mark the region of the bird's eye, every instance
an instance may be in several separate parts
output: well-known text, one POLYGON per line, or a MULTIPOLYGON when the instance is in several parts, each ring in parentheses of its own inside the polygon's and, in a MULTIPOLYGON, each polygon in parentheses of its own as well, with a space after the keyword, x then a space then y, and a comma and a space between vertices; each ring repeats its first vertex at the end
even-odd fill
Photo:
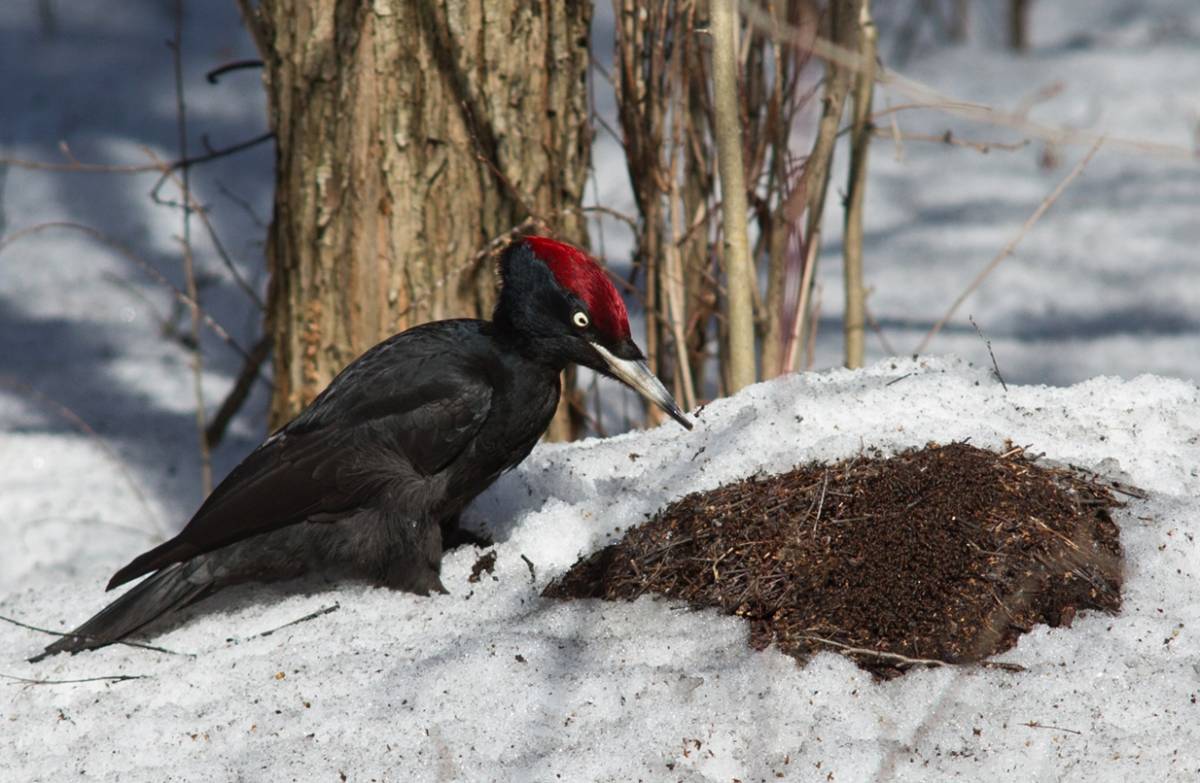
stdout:
POLYGON ((588 315, 582 311, 576 311, 572 317, 573 322, 575 326, 581 329, 588 328, 590 321, 588 315))

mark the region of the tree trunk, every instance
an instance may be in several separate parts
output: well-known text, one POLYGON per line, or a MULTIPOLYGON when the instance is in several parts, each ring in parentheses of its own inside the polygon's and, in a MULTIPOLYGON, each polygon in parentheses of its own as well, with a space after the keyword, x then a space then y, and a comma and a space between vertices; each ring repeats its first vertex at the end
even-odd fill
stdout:
POLYGON ((586 245, 586 225, 579 210, 591 150, 586 88, 591 3, 505 0, 262 0, 257 15, 273 127, 277 138, 277 188, 267 256, 271 275, 269 318, 274 337, 275 391, 271 413, 273 426, 286 421, 313 398, 345 364, 385 336, 426 320, 490 314, 496 292, 490 260, 477 252, 527 218, 539 219, 563 239, 586 245))

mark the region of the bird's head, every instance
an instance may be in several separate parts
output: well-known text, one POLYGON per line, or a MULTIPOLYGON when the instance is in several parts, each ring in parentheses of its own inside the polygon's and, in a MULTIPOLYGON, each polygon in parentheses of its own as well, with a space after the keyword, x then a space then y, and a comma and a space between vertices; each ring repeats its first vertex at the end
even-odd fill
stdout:
POLYGON ((510 329, 529 342, 530 349, 555 360, 580 364, 617 379, 654 403, 689 430, 692 426, 668 391, 646 364, 643 353, 632 339, 625 304, 603 268, 585 252, 573 246, 543 237, 525 237, 513 243, 502 255, 500 265, 502 288, 494 319, 497 324, 510 329))

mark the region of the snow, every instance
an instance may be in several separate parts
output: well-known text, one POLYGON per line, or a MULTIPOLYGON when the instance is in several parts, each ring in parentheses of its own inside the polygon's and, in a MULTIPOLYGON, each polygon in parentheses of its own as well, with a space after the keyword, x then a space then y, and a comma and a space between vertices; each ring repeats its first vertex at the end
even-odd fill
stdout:
MULTIPOLYGON (((178 655, 126 647, 26 664, 51 637, 0 622, 0 675, 53 681, 124 675, 143 679, 54 684, 0 683, 0 768, 10 780, 132 779, 569 780, 1193 780, 1200 776, 1200 426, 1198 280, 1200 178, 1195 165, 1105 149, 932 345, 966 358, 886 358, 876 341, 868 369, 797 374, 706 406, 693 433, 670 423, 652 431, 539 449, 473 504, 468 521, 497 538, 495 575, 468 582, 478 550, 455 550, 443 564, 449 595, 422 599, 357 585, 312 582, 235 590, 215 597, 148 640, 178 655), (1151 493, 1117 513, 1127 560, 1125 607, 1118 617, 1084 612, 1070 629, 1038 628, 1002 657, 1026 672, 944 667, 879 684, 838 655, 822 654, 803 667, 775 651, 750 651, 741 621, 648 598, 629 604, 547 602, 538 596, 547 581, 679 495, 799 462, 962 439, 996 448, 1007 440, 1132 483, 1151 493), (997 382, 968 312, 991 340, 1009 389, 997 382), (261 635, 331 606, 331 612, 261 635)), ((186 323, 164 291, 115 249, 64 228, 25 237, 0 252, 0 616, 66 631, 104 604, 103 584, 115 569, 180 525, 200 500, 187 349, 162 335, 162 322, 186 323)), ((1034 51, 1022 59, 979 45, 924 50, 903 71, 947 93, 1010 108, 1049 82, 1063 81, 1064 93, 1034 108, 1035 120, 1188 147, 1200 112, 1200 7, 1190 0, 1034 3, 1034 51)), ((173 79, 161 42, 171 34, 170 11, 148 0, 115 15, 82 3, 55 3, 57 29, 40 28, 34 2, 0 5, 0 142, 6 155, 53 161, 62 138, 82 161, 143 163, 143 143, 165 158, 174 156, 173 79)), ((1057 169, 1041 169, 1042 144, 987 155, 907 141, 902 160, 882 141, 871 160, 866 251, 871 310, 903 355, 1001 246, 1085 150, 1064 146, 1057 169)), ((52 219, 102 228, 180 285, 177 213, 145 197, 156 176, 64 175, 0 167, 0 236, 52 219)), ((205 86, 204 70, 251 53, 231 2, 190 7, 186 67, 193 129, 219 146, 255 136, 266 127, 261 86, 251 71, 205 86)), ((197 170, 195 181, 243 272, 261 286, 261 226, 219 186, 243 196, 258 216, 270 215, 271 151, 266 147, 197 170)), ((229 281, 199 226, 193 227, 213 315, 244 344, 254 339, 257 314, 229 281)), ((816 367, 840 360, 839 213, 831 201, 821 273, 823 312, 816 367)), ((261 438, 262 386, 215 456, 222 475, 261 438)), ((1014 134, 934 116, 901 115, 902 130, 1011 141, 1014 134)), ((221 399, 241 361, 211 334, 205 338, 207 399, 221 399)), ((604 204, 628 210, 628 189, 601 133, 597 189, 604 204)), ((604 221, 607 254, 618 258, 629 243, 617 224, 604 221)), ((976 17, 983 39, 1000 17, 992 10, 976 17)))
MULTIPOLYGON (((1200 528, 1200 389, 1184 380, 1101 378, 1068 388, 1011 386, 1007 393, 988 371, 953 360, 885 361, 866 370, 793 376, 708 405, 692 434, 670 424, 652 431, 541 449, 476 502, 469 519, 498 540, 495 575, 468 583, 477 550, 457 549, 444 562, 447 596, 420 598, 357 585, 302 584, 240 590, 216 598, 152 640, 179 655, 122 647, 32 665, 23 663, 47 638, 21 629, 0 635, 0 658, 10 676, 56 680, 115 675, 143 675, 130 682, 8 686, 2 712, 20 730, 5 732, 5 752, 24 781, 81 769, 95 778, 172 779, 297 778, 500 780, 650 780, 811 779, 816 771, 835 779, 1191 780, 1199 773, 1200 609, 1196 586, 1200 528), (1085 612, 1070 629, 1037 628, 1000 659, 1025 665, 1023 674, 975 668, 920 671, 880 684, 839 656, 824 653, 803 667, 774 650, 752 652, 740 621, 647 598, 631 604, 550 601, 537 596, 546 581, 676 496, 762 471, 780 471, 802 460, 844 458, 869 443, 887 450, 964 438, 997 449, 1007 437, 1061 460, 1123 478, 1153 493, 1118 512, 1128 564, 1125 608, 1118 617, 1085 612), (264 636, 259 634, 334 604, 337 610, 264 636)), ((104 604, 98 587, 138 541, 114 536, 90 540, 87 562, 44 563, 11 584, 0 613, 63 629, 104 604)), ((121 516, 119 498, 94 509, 100 523, 121 516)), ((0 453, 21 474, 15 450, 0 453)))

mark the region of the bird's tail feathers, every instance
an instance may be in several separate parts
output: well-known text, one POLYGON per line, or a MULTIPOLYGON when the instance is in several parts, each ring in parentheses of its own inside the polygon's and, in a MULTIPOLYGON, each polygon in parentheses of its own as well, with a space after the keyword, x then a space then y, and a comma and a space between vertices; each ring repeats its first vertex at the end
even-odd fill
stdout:
POLYGON ((117 642, 163 616, 184 608, 209 595, 216 587, 213 582, 199 574, 201 564, 194 560, 186 563, 176 563, 161 569, 133 587, 73 631, 47 647, 42 653, 30 659, 33 663, 60 652, 72 653, 105 646, 117 642))

